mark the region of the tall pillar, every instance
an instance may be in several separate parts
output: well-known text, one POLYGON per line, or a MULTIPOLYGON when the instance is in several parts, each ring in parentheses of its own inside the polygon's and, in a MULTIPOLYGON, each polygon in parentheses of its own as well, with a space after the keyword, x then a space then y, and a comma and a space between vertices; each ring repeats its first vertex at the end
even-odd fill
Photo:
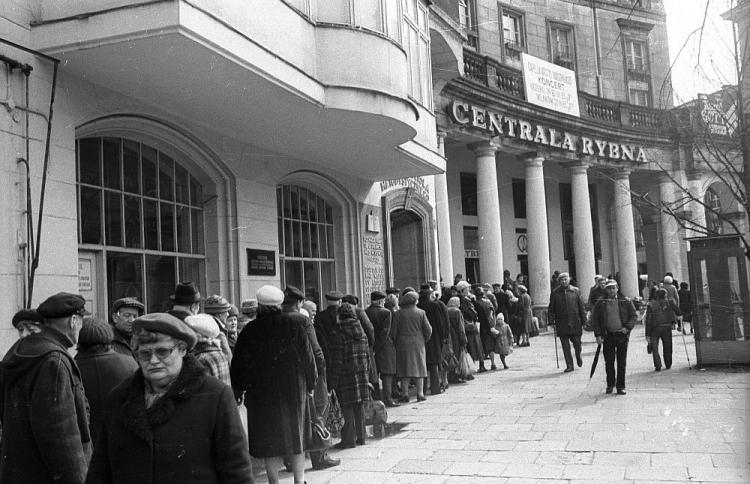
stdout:
MULTIPOLYGON (((677 277, 681 277, 682 271, 681 252, 681 247, 683 236, 677 221, 672 215, 665 213, 663 209, 660 215, 661 217, 662 261, 664 265, 664 272, 671 272, 677 277)), ((675 188, 674 183, 666 174, 659 177, 659 188, 660 200, 663 205, 669 206, 673 205, 675 188)))
POLYGON ((503 281, 503 267, 502 244, 496 160, 495 156, 498 146, 491 141, 476 143, 469 146, 476 153, 477 169, 477 197, 480 277, 482 281, 493 283, 503 281))
MULTIPOLYGON (((693 201, 690 203, 691 221, 698 230, 687 230, 687 237, 698 237, 706 234, 699 229, 706 228, 706 218, 704 206, 698 201, 693 201)), ((696 171, 687 174, 688 184, 688 188, 692 196, 703 202, 705 194, 703 191, 702 174, 696 171)))
POLYGON ((596 274, 596 267, 592 219, 587 172, 588 164, 583 163, 571 167, 572 211, 573 209, 574 247, 575 261, 577 280, 583 297, 587 298, 588 294, 585 288, 590 287, 596 274))
POLYGON ((618 260, 619 282, 621 292, 628 297, 635 297, 639 295, 638 284, 638 274, 633 216, 629 175, 630 171, 624 170, 614 174, 615 221, 616 225, 618 260))
POLYGON ((525 173, 526 196, 527 234, 528 245, 529 291, 535 305, 548 305, 550 293, 550 259, 545 188, 543 167, 544 157, 536 155, 525 159, 526 168, 525 173))
MULTIPOLYGON (((448 194, 447 185, 447 173, 442 173, 434 176, 435 188, 436 214, 438 241, 439 275, 448 287, 452 284, 454 274, 453 269, 452 248, 448 194)), ((438 132, 438 149, 440 154, 445 158, 444 146, 445 132, 438 132)))

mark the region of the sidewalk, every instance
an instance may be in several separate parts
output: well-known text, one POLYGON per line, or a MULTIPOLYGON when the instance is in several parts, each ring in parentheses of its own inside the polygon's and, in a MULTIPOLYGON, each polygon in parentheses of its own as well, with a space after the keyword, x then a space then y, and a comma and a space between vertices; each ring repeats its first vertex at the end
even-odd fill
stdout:
MULTIPOLYGON (((451 386, 445 393, 389 410, 389 436, 369 439, 366 446, 330 453, 343 461, 341 465, 325 471, 312 471, 307 460, 306 481, 311 484, 328 483, 493 483, 589 483, 750 482, 750 448, 748 442, 750 373, 745 369, 689 369, 681 334, 673 332, 674 360, 672 369, 657 373, 647 352, 642 326, 637 326, 631 336, 628 359, 627 396, 605 395, 605 373, 603 355, 591 382, 588 375, 596 348, 593 333, 583 333, 583 367, 563 375, 564 361, 556 368, 554 339, 549 332, 532 339, 530 347, 518 348, 507 359, 510 369, 478 374, 473 382, 451 386)), ((691 362, 695 364, 695 350, 691 335, 685 337, 691 362)), ((282 483, 294 482, 290 474, 281 472, 282 483)), ((266 482, 263 474, 257 482, 266 482)))

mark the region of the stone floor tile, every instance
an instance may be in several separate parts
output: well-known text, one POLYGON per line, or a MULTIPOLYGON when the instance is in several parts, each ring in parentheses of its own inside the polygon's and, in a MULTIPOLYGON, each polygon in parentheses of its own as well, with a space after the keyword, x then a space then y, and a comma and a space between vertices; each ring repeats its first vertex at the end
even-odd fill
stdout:
POLYGON ((508 484, 509 481, 505 478, 493 477, 461 476, 450 476, 444 481, 444 484, 508 484))
POLYGON ((651 465, 657 467, 682 466, 687 467, 691 465, 703 467, 711 467, 714 465, 709 454, 701 453, 691 453, 673 452, 671 453, 654 453, 651 457, 651 465))
POLYGON ((416 459, 405 459, 396 463, 396 465, 389 470, 395 473, 420 474, 443 474, 444 472, 451 464, 450 462, 440 462, 428 460, 416 459))
POLYGON ((493 462, 516 463, 532 463, 536 461, 540 453, 538 452, 512 451, 488 451, 480 459, 481 462, 493 462))
POLYGON ((750 455, 744 454, 714 454, 710 454, 712 462, 715 467, 750 467, 750 455))
POLYGON ((640 480, 651 480, 652 482, 673 480, 678 481, 685 481, 688 477, 687 468, 683 466, 662 467, 644 466, 626 466, 625 477, 627 479, 640 480))
POLYGON ((691 479, 695 481, 720 482, 731 483, 746 483, 750 482, 750 471, 747 467, 743 468, 733 467, 712 467, 688 466, 688 472, 691 479))
POLYGON ((593 465, 572 464, 564 466, 564 470, 563 477, 567 479, 605 480, 622 480, 625 475, 626 466, 609 466, 593 465))
POLYGON ((442 450, 432 451, 428 459, 431 460, 443 462, 479 462, 486 453, 488 452, 484 450, 468 450, 464 449, 462 450, 442 450))
POLYGON ((628 466, 650 466, 651 459, 654 454, 638 452, 600 452, 598 451, 594 453, 593 459, 593 463, 597 465, 628 466))
POLYGON ((583 464, 592 464, 594 456, 594 452, 576 452, 554 451, 539 452, 539 456, 536 461, 537 464, 556 465, 583 464))
POLYGON ((500 477, 505 477, 505 473, 506 463, 460 462, 456 462, 451 464, 444 472, 447 475, 500 477))
POLYGON ((518 451, 559 451, 564 450, 568 443, 566 440, 549 440, 546 438, 541 441, 520 441, 511 449, 518 451))
POLYGON ((537 479, 562 479, 565 467, 560 465, 526 464, 516 463, 512 463, 507 465, 505 470, 503 476, 508 477, 530 478, 537 479))

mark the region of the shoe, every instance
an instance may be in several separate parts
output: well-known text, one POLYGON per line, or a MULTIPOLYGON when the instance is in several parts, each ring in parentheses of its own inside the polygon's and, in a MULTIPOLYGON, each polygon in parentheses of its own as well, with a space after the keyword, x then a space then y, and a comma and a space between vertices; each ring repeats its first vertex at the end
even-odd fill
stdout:
POLYGON ((329 457, 327 457, 315 464, 311 467, 315 470, 321 470, 337 466, 342 462, 338 459, 334 459, 329 457))
POLYGON ((582 367, 583 363, 583 361, 581 355, 576 355, 576 360, 578 367, 582 367))
POLYGON ((426 399, 426 397, 424 396, 417 396, 417 401, 420 402, 425 401, 426 399))
POLYGON ((346 443, 342 441, 332 446, 336 449, 340 450, 353 448, 355 447, 355 443, 346 443))
POLYGON ((487 371, 487 369, 483 366, 481 366, 478 371, 478 373, 482 373, 487 371))
POLYGON ((491 370, 493 371, 497 370, 497 366, 494 364, 491 365, 491 370))
POLYGON ((617 395, 626 395, 626 393, 624 389, 617 389, 617 395))
POLYGON ((398 398, 398 402, 404 403, 408 403, 409 401, 409 397, 405 395, 398 398))
POLYGON ((356 439, 356 445, 365 445, 365 440, 363 439, 356 439))
POLYGON ((655 367, 655 371, 658 372, 662 371, 661 370, 661 367, 655 367))
POLYGON ((385 406, 389 408, 396 407, 400 406, 398 405, 400 404, 393 400, 389 400, 385 402, 384 401, 385 406))
POLYGON ((567 367, 564 371, 564 373, 573 372, 574 370, 574 368, 572 367, 567 367))
POLYGON ((472 375, 467 375, 469 376, 465 379, 468 381, 474 380, 474 376, 472 375))
POLYGON ((509 367, 506 363, 504 366, 504 369, 509 369, 509 367))
POLYGON ((610 394, 612 394, 614 389, 612 386, 607 386, 609 387, 606 387, 605 393, 610 394))
POLYGON ((666 365, 665 367, 667 370, 671 368, 671 365, 666 365))

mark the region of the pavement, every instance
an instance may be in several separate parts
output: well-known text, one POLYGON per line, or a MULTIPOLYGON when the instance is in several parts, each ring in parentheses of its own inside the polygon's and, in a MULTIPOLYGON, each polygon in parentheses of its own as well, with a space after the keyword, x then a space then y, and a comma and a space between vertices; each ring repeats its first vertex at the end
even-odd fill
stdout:
MULTIPOLYGON (((469 484, 564 483, 569 484, 648 483, 750 483, 750 412, 747 405, 750 394, 750 371, 746 368, 689 368, 695 361, 695 350, 691 335, 686 335, 687 355, 681 334, 673 330, 673 368, 655 373, 651 355, 647 354, 643 326, 637 326, 631 335, 627 367, 626 395, 605 394, 605 373, 603 355, 591 381, 589 373, 597 345, 592 333, 583 333, 583 366, 570 373, 561 373, 565 365, 560 351, 560 369, 556 368, 554 338, 549 332, 531 339, 531 347, 516 348, 507 359, 509 369, 477 374, 474 381, 452 386, 444 393, 395 408, 388 409, 389 422, 384 433, 377 429, 366 445, 329 453, 342 461, 338 467, 313 472, 307 459, 305 477, 308 484, 399 483, 469 484)), ((267 482, 261 464, 255 462, 257 483, 267 482)), ((292 474, 281 472, 281 483, 293 483, 292 474)))

